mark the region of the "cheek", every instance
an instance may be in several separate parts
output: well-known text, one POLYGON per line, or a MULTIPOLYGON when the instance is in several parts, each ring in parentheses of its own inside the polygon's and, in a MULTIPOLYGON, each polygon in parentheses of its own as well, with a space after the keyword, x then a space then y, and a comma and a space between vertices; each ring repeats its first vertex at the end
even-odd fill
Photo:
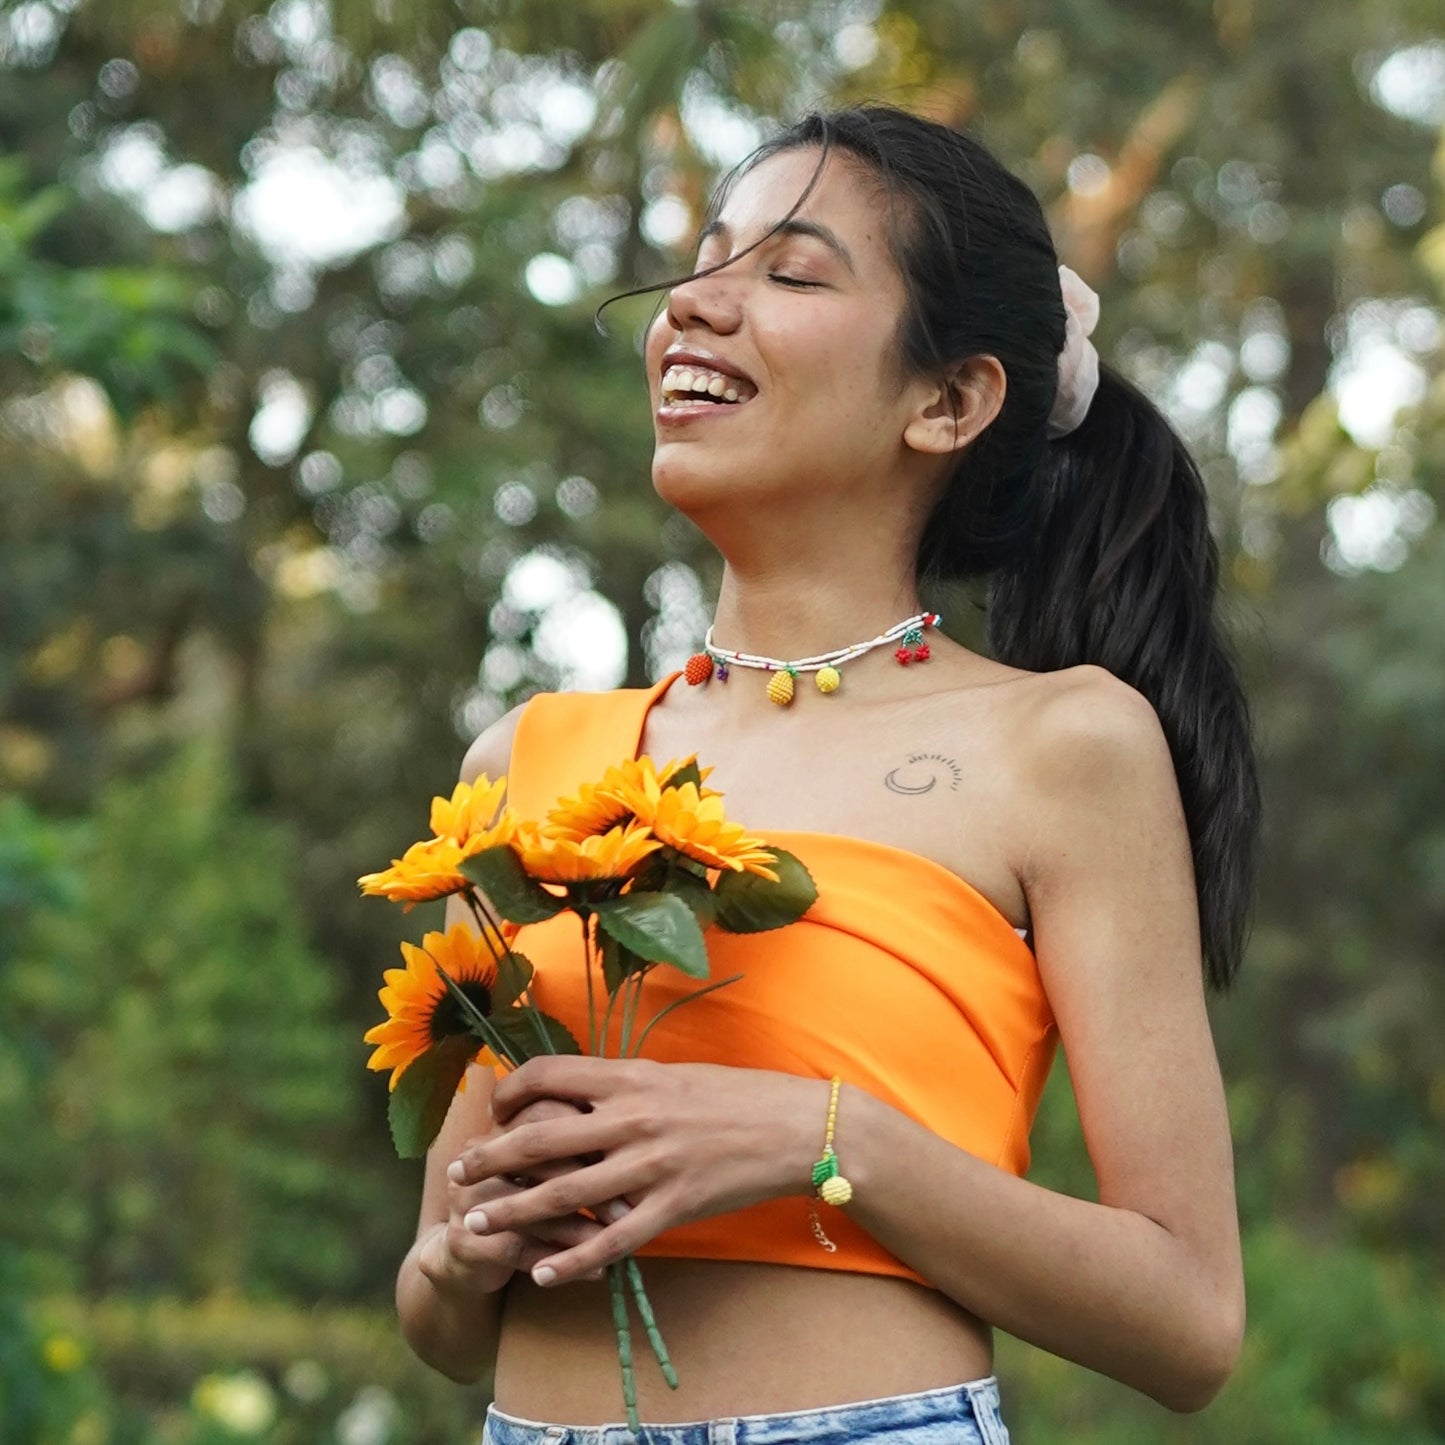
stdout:
POLYGON ((664 310, 659 314, 647 331, 644 349, 644 362, 646 378, 650 384, 657 373, 662 355, 674 333, 664 310))

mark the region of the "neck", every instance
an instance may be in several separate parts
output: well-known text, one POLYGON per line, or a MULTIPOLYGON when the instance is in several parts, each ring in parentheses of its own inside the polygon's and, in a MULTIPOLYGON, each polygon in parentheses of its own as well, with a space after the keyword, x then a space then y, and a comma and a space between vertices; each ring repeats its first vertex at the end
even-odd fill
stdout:
POLYGON ((787 661, 831 651, 868 640, 906 618, 924 610, 912 583, 890 585, 841 573, 832 579, 795 573, 748 577, 729 564, 725 571, 713 624, 714 642, 731 650, 787 661))

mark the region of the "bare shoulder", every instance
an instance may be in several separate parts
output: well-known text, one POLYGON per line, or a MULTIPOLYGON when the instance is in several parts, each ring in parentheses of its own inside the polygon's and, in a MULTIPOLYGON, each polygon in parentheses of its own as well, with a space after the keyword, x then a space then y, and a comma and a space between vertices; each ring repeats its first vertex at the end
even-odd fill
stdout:
POLYGON ((1033 674, 1020 684, 1013 699, 1012 735, 1019 750, 1019 773, 1047 792, 1116 789, 1124 776, 1174 784, 1172 757, 1158 714, 1143 694, 1101 666, 1083 665, 1050 673, 1033 674))
POLYGON ((483 774, 494 780, 508 771, 514 734, 525 703, 515 706, 485 729, 469 746, 464 756, 460 771, 460 780, 470 784, 483 774))

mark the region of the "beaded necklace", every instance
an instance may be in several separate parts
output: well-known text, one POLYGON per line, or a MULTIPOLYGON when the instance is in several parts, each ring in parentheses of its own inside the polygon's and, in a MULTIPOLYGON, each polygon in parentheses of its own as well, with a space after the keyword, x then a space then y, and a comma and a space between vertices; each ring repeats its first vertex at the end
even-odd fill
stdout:
POLYGON ((719 682, 726 683, 732 666, 762 670, 772 673, 765 692, 769 700, 780 706, 787 706, 793 699, 795 677, 802 672, 814 672, 816 688, 826 696, 837 691, 841 683, 841 665, 877 647, 902 639, 893 656, 901 666, 929 660, 930 647, 923 637, 923 629, 940 624, 940 614, 926 611, 898 623, 872 639, 828 652, 791 661, 734 651, 715 645, 711 625, 706 631, 703 650, 689 657, 684 670, 685 681, 692 686, 702 685, 715 676, 719 682))

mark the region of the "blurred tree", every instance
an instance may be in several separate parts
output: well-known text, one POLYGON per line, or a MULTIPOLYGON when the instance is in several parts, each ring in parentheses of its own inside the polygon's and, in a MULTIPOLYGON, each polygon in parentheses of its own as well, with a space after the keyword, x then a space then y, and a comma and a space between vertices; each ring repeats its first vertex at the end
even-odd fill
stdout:
POLYGON ((6 1198, 29 1203, 4 1213, 3 1236, 36 1263, 41 1282, 102 1293, 117 1289, 267 1293, 299 1287, 309 1292, 347 1286, 358 1264, 357 1233, 364 1230, 364 1208, 347 1157, 365 1049, 337 1026, 335 977, 307 943, 294 883, 293 848, 281 828, 240 812, 228 792, 227 768, 214 749, 196 744, 139 783, 117 782, 103 790, 85 834, 66 838, 65 863, 84 883, 67 904, 37 910, 23 948, 0 976, 0 1018, 47 1063, 38 1084, 8 1108, 3 1173, 6 1198))

